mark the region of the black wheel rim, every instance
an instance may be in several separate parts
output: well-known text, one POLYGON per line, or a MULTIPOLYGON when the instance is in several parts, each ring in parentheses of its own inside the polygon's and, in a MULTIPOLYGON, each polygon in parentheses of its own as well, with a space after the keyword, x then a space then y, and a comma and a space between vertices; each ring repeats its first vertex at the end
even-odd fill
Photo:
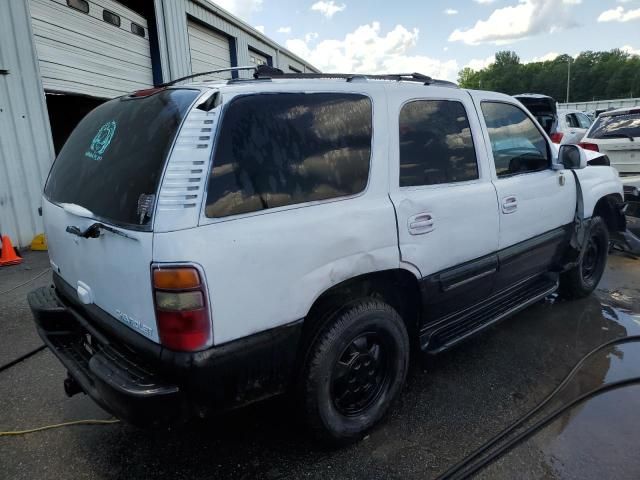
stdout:
POLYGON ((331 396, 336 409, 344 415, 351 416, 358 415, 364 412, 378 399, 389 383, 390 361, 392 352, 390 347, 383 335, 377 332, 366 332, 355 337, 344 350, 334 365, 331 381, 331 396))
POLYGON ((585 281, 592 281, 597 273, 601 255, 600 248, 601 248, 596 237, 590 237, 589 242, 586 248, 582 261, 582 276, 585 281))

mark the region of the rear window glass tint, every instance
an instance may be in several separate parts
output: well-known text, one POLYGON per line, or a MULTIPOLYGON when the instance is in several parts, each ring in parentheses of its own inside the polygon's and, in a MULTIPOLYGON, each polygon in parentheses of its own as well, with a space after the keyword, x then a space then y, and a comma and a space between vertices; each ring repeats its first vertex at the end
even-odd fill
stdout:
POLYGON ((80 122, 65 144, 54 164, 45 188, 45 194, 51 202, 77 204, 89 210, 98 218, 118 224, 133 225, 149 225, 150 215, 139 216, 138 202, 144 199, 143 195, 152 195, 156 193, 166 158, 183 118, 198 94, 198 90, 180 89, 168 89, 144 98, 118 98, 105 103, 92 111, 80 122))
POLYGON ((420 100, 411 102, 403 106, 399 117, 400 159, 400 186, 415 186, 467 181, 478 179, 478 166, 469 123, 464 106, 458 101, 420 100))
POLYGON ((610 116, 600 116, 596 121, 591 131, 588 136, 593 139, 610 138, 614 138, 618 135, 622 138, 631 136, 635 138, 640 137, 640 112, 636 113, 610 116))
POLYGON ((208 187, 206 213, 207 217, 221 217, 288 205, 353 195, 363 191, 367 184, 371 151, 372 127, 372 105, 367 97, 355 94, 329 93, 281 93, 244 96, 236 99, 228 106, 223 120, 208 187))

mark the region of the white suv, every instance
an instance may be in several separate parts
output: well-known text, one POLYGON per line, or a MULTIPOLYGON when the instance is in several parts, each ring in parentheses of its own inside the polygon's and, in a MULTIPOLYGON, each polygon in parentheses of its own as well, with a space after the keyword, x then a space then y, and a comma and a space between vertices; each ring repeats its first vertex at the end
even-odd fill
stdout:
POLYGON ((112 413, 135 424, 181 420, 247 404, 279 393, 291 392, 311 429, 321 438, 339 442, 357 439, 380 419, 403 388, 412 345, 428 353, 438 353, 558 290, 567 297, 587 296, 596 286, 605 267, 610 232, 623 232, 622 187, 615 170, 607 166, 587 167, 583 150, 568 144, 557 150, 529 112, 512 97, 491 92, 469 91, 419 75, 318 77, 259 70, 255 80, 184 84, 143 91, 109 101, 86 116, 72 134, 52 167, 44 192, 43 209, 55 286, 33 291, 28 297, 40 335, 70 373, 64 384, 69 395, 83 391, 112 413))

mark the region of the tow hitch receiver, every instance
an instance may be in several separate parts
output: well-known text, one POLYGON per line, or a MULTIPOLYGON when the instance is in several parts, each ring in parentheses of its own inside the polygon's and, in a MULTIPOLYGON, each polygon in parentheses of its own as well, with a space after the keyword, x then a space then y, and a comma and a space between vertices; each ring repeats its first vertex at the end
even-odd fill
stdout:
POLYGON ((79 383, 67 372, 67 377, 63 383, 65 393, 69 398, 79 393, 82 393, 83 391, 79 383))

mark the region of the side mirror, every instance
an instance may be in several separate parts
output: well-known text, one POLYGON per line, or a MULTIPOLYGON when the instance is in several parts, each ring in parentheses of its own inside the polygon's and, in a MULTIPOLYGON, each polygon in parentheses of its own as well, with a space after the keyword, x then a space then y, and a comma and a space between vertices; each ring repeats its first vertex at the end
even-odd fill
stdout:
POLYGON ((558 157, 558 162, 568 169, 581 169, 586 168, 588 160, 585 152, 580 146, 569 144, 564 144, 559 146, 558 157))

